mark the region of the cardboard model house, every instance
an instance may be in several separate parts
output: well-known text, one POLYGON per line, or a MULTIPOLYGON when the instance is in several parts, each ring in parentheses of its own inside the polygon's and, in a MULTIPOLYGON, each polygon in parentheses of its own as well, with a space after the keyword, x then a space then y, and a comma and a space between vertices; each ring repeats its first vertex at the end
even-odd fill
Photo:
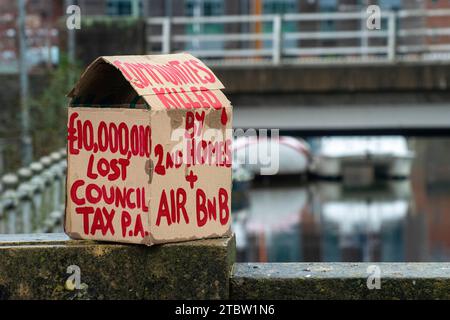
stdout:
POLYGON ((224 87, 210 69, 198 59, 188 54, 179 54, 148 56, 111 56, 98 58, 87 68, 76 85, 69 94, 71 100, 68 110, 68 159, 65 231, 73 239, 90 239, 131 243, 151 244, 224 236, 230 232, 231 168, 231 148, 232 108, 228 100, 221 91, 224 87))

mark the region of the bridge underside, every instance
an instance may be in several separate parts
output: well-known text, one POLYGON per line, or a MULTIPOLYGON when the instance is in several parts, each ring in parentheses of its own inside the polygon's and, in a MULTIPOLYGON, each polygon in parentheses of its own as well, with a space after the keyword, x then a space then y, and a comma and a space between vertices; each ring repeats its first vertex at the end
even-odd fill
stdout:
POLYGON ((332 135, 363 134, 386 135, 390 134, 411 135, 450 135, 450 105, 444 103, 430 104, 419 104, 371 105, 311 105, 291 106, 287 105, 275 106, 235 106, 233 119, 235 128, 259 128, 278 129, 282 132, 306 136, 311 135, 332 135))
POLYGON ((227 95, 234 106, 234 126, 242 128, 278 128, 284 131, 291 131, 301 135, 346 134, 392 134, 415 135, 450 135, 450 64, 424 64, 354 65, 321 67, 317 66, 290 66, 267 68, 258 67, 236 68, 219 67, 214 69, 225 85, 227 95))

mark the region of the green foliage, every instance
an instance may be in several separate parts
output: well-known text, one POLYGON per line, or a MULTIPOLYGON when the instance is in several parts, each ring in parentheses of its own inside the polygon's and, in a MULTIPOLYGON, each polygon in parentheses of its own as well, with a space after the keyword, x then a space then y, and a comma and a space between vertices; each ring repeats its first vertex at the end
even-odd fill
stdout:
POLYGON ((67 111, 67 107, 69 100, 66 95, 72 89, 79 74, 80 70, 78 65, 69 64, 67 57, 63 56, 57 68, 49 73, 49 82, 47 88, 43 91, 41 95, 32 101, 31 106, 32 131, 35 157, 46 155, 65 145, 66 137, 67 111))

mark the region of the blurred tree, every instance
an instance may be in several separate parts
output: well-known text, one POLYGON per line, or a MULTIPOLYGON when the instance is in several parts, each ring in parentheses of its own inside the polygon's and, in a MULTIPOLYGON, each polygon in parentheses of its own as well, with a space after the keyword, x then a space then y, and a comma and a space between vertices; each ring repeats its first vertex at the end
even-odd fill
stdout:
POLYGON ((66 96, 75 84, 72 79, 77 79, 71 75, 78 75, 81 69, 78 63, 70 64, 67 57, 63 55, 57 68, 50 72, 49 77, 49 84, 42 94, 32 101, 31 111, 33 143, 35 152, 35 158, 48 154, 59 148, 64 146, 66 141, 67 107, 69 100, 66 96))

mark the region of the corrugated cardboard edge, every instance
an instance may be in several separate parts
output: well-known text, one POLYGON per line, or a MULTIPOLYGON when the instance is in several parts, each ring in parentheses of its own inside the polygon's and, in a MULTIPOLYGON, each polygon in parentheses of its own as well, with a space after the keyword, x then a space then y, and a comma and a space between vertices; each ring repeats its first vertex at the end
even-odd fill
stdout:
POLYGON ((168 243, 174 243, 181 242, 198 240, 211 239, 229 237, 232 235, 231 224, 230 222, 228 229, 222 234, 213 233, 209 235, 201 237, 196 236, 194 235, 190 237, 184 237, 168 239, 158 240, 154 238, 151 234, 151 233, 145 237, 144 238, 140 243, 149 246, 168 243))
MULTIPOLYGON (((70 213, 68 213, 69 207, 68 205, 69 201, 68 202, 69 193, 67 189, 68 185, 69 159, 69 147, 67 143, 66 145, 66 161, 67 165, 66 167, 65 188, 66 192, 65 193, 65 199, 64 220, 64 232, 72 239, 76 240, 80 240, 85 239, 77 232, 73 232, 69 231, 71 228, 71 222, 72 222, 70 213)), ((67 107, 67 114, 71 110, 67 107)))

